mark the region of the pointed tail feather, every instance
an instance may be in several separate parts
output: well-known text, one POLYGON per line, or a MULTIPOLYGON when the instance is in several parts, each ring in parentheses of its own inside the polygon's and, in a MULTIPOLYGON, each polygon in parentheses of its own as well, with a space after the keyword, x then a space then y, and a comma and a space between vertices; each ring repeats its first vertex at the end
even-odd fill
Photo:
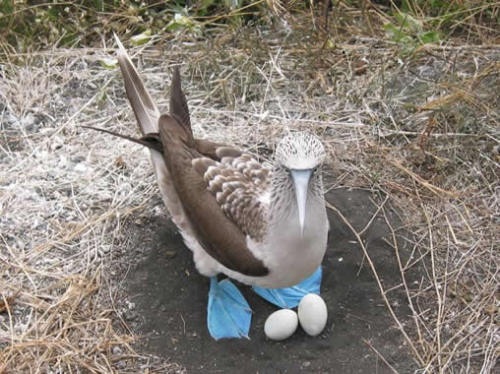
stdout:
POLYGON ((191 126, 190 117, 187 101, 181 87, 181 81, 179 68, 175 66, 174 70, 171 83, 170 102, 169 104, 170 114, 180 122, 184 127, 187 131, 192 141, 193 137, 191 126))
POLYGON ((160 113, 139 75, 135 67, 122 44, 116 34, 114 36, 119 48, 117 59, 123 76, 127 95, 139 125, 140 130, 142 134, 154 133, 158 132, 158 120, 160 116, 160 113))
POLYGON ((148 134, 141 138, 136 138, 121 134, 111 131, 105 129, 88 126, 81 126, 79 127, 90 129, 108 134, 125 139, 132 142, 139 144, 163 154, 163 147, 160 139, 158 134, 154 133, 152 134, 148 134))
POLYGON ((164 157, 164 150, 158 135, 159 129, 160 112, 144 85, 120 40, 115 34, 115 38, 119 48, 117 57, 124 80, 127 96, 136 117, 141 133, 146 136, 139 141, 133 138, 127 139, 143 145, 159 152, 151 152, 151 160, 153 165, 160 190, 164 201, 175 222, 180 224, 183 230, 190 230, 187 224, 183 223, 185 214, 170 177, 170 173, 166 165, 164 157))

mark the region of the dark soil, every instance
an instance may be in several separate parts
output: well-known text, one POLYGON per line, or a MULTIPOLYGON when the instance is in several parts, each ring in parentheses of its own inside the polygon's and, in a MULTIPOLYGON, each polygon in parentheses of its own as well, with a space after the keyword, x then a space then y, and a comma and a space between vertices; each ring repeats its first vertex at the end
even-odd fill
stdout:
MULTIPOLYGON (((266 317, 277 308, 257 296, 246 285, 238 285, 254 312, 250 334, 251 340, 232 340, 214 341, 209 335, 206 325, 206 307, 209 284, 208 279, 198 274, 193 263, 191 253, 185 246, 175 227, 168 219, 162 217, 131 227, 135 231, 132 245, 144 251, 145 257, 130 269, 127 276, 127 291, 130 299, 135 305, 136 332, 141 336, 142 349, 185 366, 189 373, 296 373, 300 372, 321 373, 393 373, 369 347, 368 342, 400 373, 410 373, 413 365, 402 337, 389 315, 369 268, 365 265, 361 268, 362 252, 350 231, 334 213, 330 212, 329 218, 331 226, 327 253, 323 264, 324 274, 322 286, 322 295, 328 307, 329 315, 327 327, 319 337, 309 337, 300 329, 290 338, 282 342, 268 341, 264 334, 263 327, 266 317)), ((371 257, 386 288, 400 284, 401 279, 393 249, 382 239, 390 234, 383 218, 377 217, 363 236, 371 257)), ((362 230, 375 212, 369 191, 338 189, 327 193, 327 199, 340 210, 357 230, 362 230)), ((403 322, 408 314, 404 295, 400 290, 390 293, 391 301, 403 322)))

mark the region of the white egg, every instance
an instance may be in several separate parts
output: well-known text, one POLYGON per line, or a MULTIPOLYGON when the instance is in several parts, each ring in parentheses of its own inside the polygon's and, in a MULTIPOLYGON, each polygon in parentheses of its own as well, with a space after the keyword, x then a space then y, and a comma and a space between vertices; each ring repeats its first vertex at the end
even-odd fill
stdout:
POLYGON ((327 308, 325 302, 319 295, 310 293, 302 298, 298 306, 298 317, 301 326, 306 333, 311 336, 317 336, 322 332, 326 324, 328 315, 327 308))
POLYGON ((265 334, 269 339, 278 341, 286 339, 292 335, 296 330, 298 326, 298 319, 297 314, 295 311, 288 309, 281 309, 269 315, 265 322, 264 329, 265 334))

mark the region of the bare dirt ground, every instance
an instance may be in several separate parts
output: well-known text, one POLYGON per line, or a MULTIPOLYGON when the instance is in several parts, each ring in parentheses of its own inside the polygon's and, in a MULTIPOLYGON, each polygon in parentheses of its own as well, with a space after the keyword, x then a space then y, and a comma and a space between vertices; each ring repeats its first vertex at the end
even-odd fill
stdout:
POLYGON ((138 146, 79 128, 83 125, 104 127, 132 135, 137 127, 124 93, 119 70, 104 67, 99 62, 114 55, 113 45, 97 49, 55 50, 19 56, 1 65, 0 98, 0 373, 231 372, 248 364, 249 372, 306 372, 493 373, 499 348, 499 161, 499 46, 460 43, 443 46, 423 46, 409 55, 402 55, 395 44, 370 37, 339 37, 336 46, 327 46, 308 33, 254 28, 234 33, 223 33, 201 40, 180 36, 173 40, 160 40, 130 51, 160 107, 166 109, 171 67, 180 63, 196 135, 239 145, 265 156, 286 129, 310 129, 321 136, 330 152, 329 167, 333 174, 328 183, 332 226, 323 289, 330 313, 327 330, 315 340, 299 333, 281 344, 265 341, 261 325, 273 307, 247 292, 255 313, 250 342, 212 342, 205 329, 207 281, 195 273, 190 257, 164 212, 147 154, 138 146))
MULTIPOLYGON (((319 337, 310 338, 301 330, 285 342, 273 342, 266 339, 263 328, 265 320, 276 308, 254 294, 247 287, 239 285, 254 311, 250 340, 213 342, 206 328, 206 307, 209 281, 197 273, 192 260, 173 224, 163 217, 132 225, 128 229, 136 234, 129 246, 140 249, 134 252, 134 259, 126 278, 127 292, 134 306, 128 315, 130 322, 136 325, 144 338, 141 342, 146 350, 180 363, 190 372, 294 373, 299 372, 332 373, 332 371, 346 373, 393 372, 370 347, 377 346, 393 368, 401 372, 409 372, 415 367, 404 341, 387 313, 369 269, 363 267, 363 255, 357 248, 356 237, 335 213, 330 212, 331 227, 328 252, 323 265, 324 271, 322 295, 328 305, 330 316, 327 328, 319 337)), ((391 232, 372 201, 370 191, 342 189, 330 191, 327 195, 329 202, 340 208, 360 232, 366 226, 366 244, 384 282, 389 287, 397 286, 401 280, 393 248, 382 240, 391 232)), ((397 313, 404 321, 410 316, 403 291, 392 299, 397 313)), ((409 250, 403 250, 405 257, 409 258, 409 250)))

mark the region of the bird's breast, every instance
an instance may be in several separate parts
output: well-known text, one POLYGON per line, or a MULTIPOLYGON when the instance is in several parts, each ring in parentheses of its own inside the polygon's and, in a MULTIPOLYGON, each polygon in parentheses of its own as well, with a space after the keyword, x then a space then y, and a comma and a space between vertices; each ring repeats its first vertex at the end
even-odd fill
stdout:
POLYGON ((256 280, 257 284, 263 287, 274 288, 289 287, 297 284, 312 274, 322 262, 326 249, 329 224, 326 215, 326 209, 320 207, 308 211, 303 233, 301 233, 298 217, 293 214, 286 217, 281 221, 274 224, 267 233, 267 237, 257 250, 260 254, 269 271, 269 275, 260 280, 256 280))

